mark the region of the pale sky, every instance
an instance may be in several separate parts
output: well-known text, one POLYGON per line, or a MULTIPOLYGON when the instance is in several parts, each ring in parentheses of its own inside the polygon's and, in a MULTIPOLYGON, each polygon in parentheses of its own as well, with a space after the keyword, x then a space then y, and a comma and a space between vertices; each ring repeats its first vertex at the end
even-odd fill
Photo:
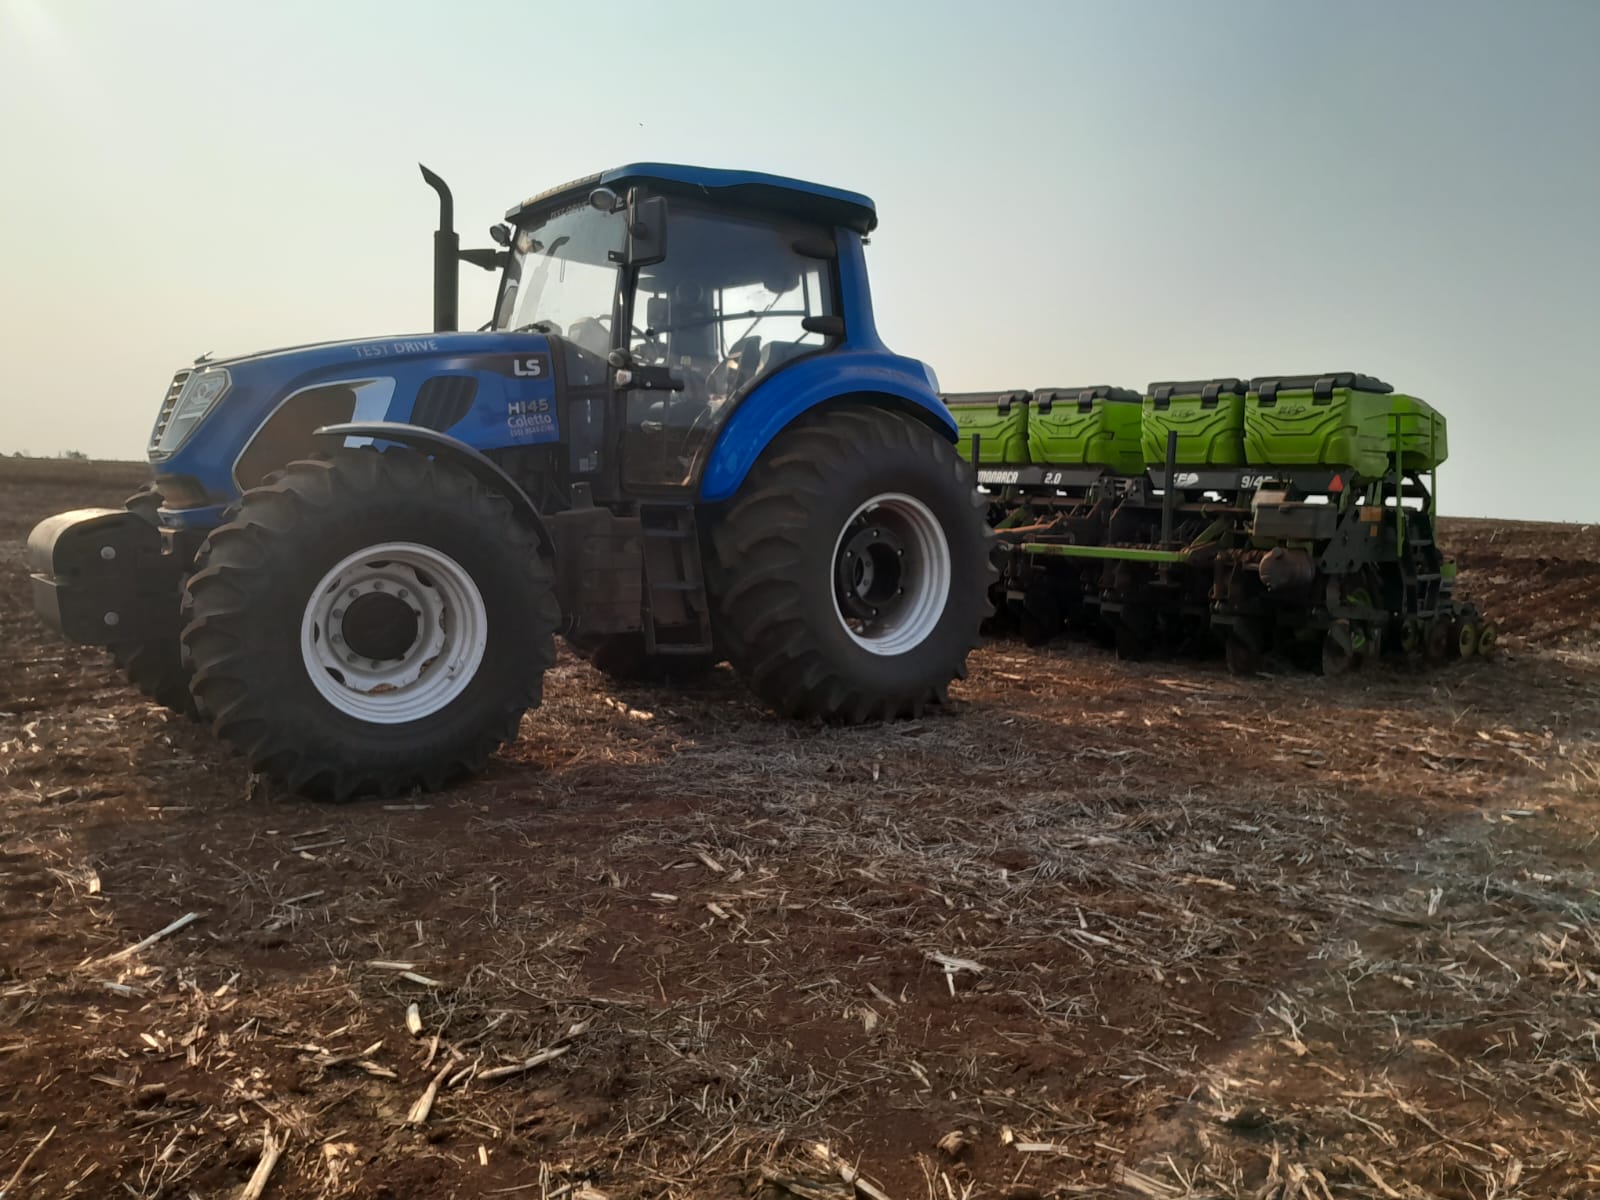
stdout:
MULTIPOLYGON (((1452 456, 1440 479, 1447 514, 1599 520, 1600 387, 1591 360, 1600 312, 1600 0, 1113 0, 1058 2, 608 0, 607 4, 166 0, 0 0, 0 156, 6 215, 0 230, 0 450, 139 458, 170 373, 205 350, 228 354, 305 341, 426 329, 434 198, 416 174, 421 160, 451 181, 465 245, 488 245, 485 228, 525 194, 631 160, 663 160, 791 174, 865 192, 877 201, 881 224, 869 250, 880 328, 892 348, 930 361, 947 390, 1146 383, 1154 379, 1360 369, 1427 399, 1449 416, 1452 456)), ((488 318, 491 276, 464 269, 463 325, 488 318)))

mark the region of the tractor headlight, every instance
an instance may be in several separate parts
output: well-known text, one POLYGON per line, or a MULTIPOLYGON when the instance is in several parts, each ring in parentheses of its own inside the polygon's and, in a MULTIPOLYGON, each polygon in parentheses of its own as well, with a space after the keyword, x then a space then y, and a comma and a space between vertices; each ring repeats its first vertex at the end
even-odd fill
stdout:
POLYGON ((152 448, 156 454, 165 455, 174 452, 192 431, 230 388, 231 378, 225 368, 215 367, 192 374, 184 383, 169 413, 164 415, 159 432, 152 448))

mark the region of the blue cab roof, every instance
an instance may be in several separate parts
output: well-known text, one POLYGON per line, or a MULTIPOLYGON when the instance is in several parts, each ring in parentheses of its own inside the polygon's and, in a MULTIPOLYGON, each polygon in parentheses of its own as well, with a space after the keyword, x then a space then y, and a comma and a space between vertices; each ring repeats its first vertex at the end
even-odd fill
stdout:
POLYGON ((877 220, 874 202, 863 194, 802 180, 758 172, 661 163, 632 163, 561 185, 527 199, 507 212, 507 219, 513 221, 532 210, 562 205, 602 185, 621 190, 625 185, 652 184, 669 193, 704 196, 732 204, 763 208, 831 225, 839 225, 864 234, 875 228, 877 220))

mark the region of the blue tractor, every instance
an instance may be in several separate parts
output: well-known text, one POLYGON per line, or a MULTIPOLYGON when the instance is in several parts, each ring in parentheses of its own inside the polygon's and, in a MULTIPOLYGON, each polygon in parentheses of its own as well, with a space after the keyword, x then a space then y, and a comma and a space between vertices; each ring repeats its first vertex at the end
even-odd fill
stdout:
POLYGON ((422 168, 439 197, 432 333, 328 343, 193 363, 172 377, 149 440, 154 482, 123 509, 78 510, 46 519, 29 537, 36 609, 69 640, 108 647, 136 686, 172 708, 195 713, 261 770, 295 790, 334 798, 436 786, 480 767, 538 703, 557 634, 613 677, 678 677, 727 659, 765 702, 791 717, 855 723, 914 714, 942 700, 976 641, 993 572, 983 510, 930 368, 889 351, 877 335, 862 246, 877 220, 871 200, 853 192, 752 172, 638 163, 560 186, 515 206, 491 232, 495 248, 461 250, 445 182, 422 168), (457 275, 461 261, 500 272, 495 312, 477 332, 457 332, 457 275))

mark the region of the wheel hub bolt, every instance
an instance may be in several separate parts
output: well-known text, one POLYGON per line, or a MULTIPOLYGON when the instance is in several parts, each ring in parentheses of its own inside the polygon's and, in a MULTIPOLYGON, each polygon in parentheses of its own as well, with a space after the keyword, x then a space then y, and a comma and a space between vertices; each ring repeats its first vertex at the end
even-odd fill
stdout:
POLYGON ((342 619, 343 615, 343 609, 336 608, 332 610, 331 616, 337 620, 342 619))
POLYGON ((358 588, 353 587, 348 590, 348 594, 350 598, 356 598, 361 594, 358 588))

